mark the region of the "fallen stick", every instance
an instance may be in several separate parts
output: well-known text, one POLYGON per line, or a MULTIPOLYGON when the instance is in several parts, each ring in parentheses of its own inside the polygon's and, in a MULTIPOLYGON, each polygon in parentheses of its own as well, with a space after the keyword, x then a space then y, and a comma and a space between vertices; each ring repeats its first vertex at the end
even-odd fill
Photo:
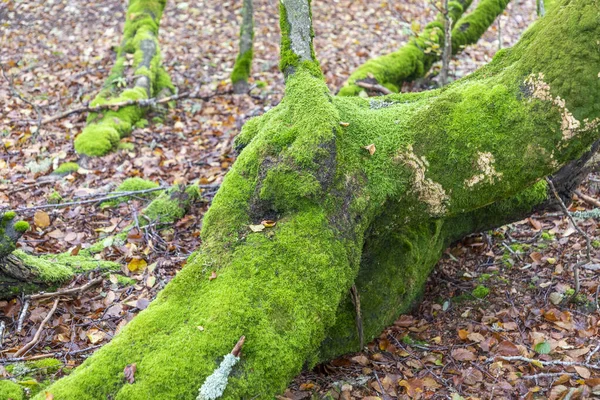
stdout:
POLYGON ((18 362, 40 360, 38 359, 53 358, 64 357, 81 353, 89 351, 94 350, 103 346, 103 344, 100 344, 77 350, 65 352, 60 352, 40 354, 34 356, 26 357, 19 357, 11 358, 3 360, 0 360, 0 364, 9 364, 18 362))
POLYGON ((487 362, 491 362, 495 359, 498 359, 506 361, 521 361, 531 363, 535 365, 548 366, 579 366, 587 368, 592 369, 600 370, 600 364, 592 364, 587 362, 565 361, 557 360, 545 361, 533 359, 521 356, 496 356, 488 359, 487 362))
POLYGON ((371 90, 377 91, 386 95, 393 94, 394 92, 383 86, 378 84, 372 84, 362 81, 357 81, 356 84, 358 86, 366 89, 371 90))
POLYGON ((96 278, 83 285, 78 287, 61 290, 54 292, 43 293, 27 296, 26 298, 30 300, 38 300, 58 296, 74 296, 78 295, 87 290, 103 282, 103 278, 96 278))
POLYGON ((60 300, 60 298, 56 298, 51 309, 47 315, 41 323, 32 340, 20 349, 15 353, 15 357, 20 357, 28 351, 37 344, 41 335, 41 332, 56 310, 60 300))
POLYGON ((582 200, 587 203, 596 207, 600 207, 600 201, 596 200, 596 199, 585 194, 584 194, 578 190, 574 190, 574 193, 582 200))

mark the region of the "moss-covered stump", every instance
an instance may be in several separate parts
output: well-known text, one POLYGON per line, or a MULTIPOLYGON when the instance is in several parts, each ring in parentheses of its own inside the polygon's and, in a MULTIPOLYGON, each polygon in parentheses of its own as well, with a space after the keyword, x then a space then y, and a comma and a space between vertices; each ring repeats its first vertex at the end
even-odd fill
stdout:
MULTIPOLYGON (((440 59, 444 45, 444 17, 440 13, 436 20, 426 25, 422 32, 397 51, 372 59, 361 65, 353 72, 345 84, 340 90, 339 95, 344 96, 355 96, 369 91, 359 85, 360 81, 372 85, 381 85, 394 92, 399 92, 404 82, 408 82, 425 76, 433 64, 440 59)), ((453 27, 451 37, 453 54, 457 54, 465 47, 476 42, 485 32, 495 19, 506 7, 510 0, 483 0, 479 2, 475 10, 469 14, 463 15, 471 4, 470 0, 448 2, 449 16, 453 22, 453 27)))
POLYGON ((231 79, 235 94, 242 94, 248 92, 248 79, 250 75, 251 68, 253 57, 253 42, 254 36, 253 13, 253 5, 252 0, 243 0, 242 15, 242 21, 240 29, 240 33, 239 52, 231 75, 231 79))
POLYGON ((515 49, 502 51, 488 67, 441 90, 418 94, 392 95, 380 100, 331 96, 319 72, 310 41, 310 17, 307 0, 282 0, 282 68, 287 74, 286 95, 276 108, 246 124, 237 144, 244 148, 222 185, 204 219, 202 247, 158 297, 111 341, 71 374, 47 389, 58 399, 195 399, 199 388, 243 334, 246 338, 240 362, 233 368, 223 399, 270 399, 285 388, 290 378, 319 360, 357 349, 353 309, 344 308, 350 288, 356 283, 361 300, 365 340, 369 340, 416 300, 432 267, 447 242, 487 226, 507 222, 548 199, 543 178, 583 155, 600 136, 600 84, 598 80, 600 57, 594 40, 600 37, 598 0, 566 0, 525 34, 515 49), (135 362, 135 383, 126 383, 122 370, 135 362))
MULTIPOLYGON (((113 237, 107 242, 106 238, 85 249, 81 249, 75 257, 68 252, 59 254, 32 255, 20 250, 15 250, 15 244, 19 235, 15 234, 15 229, 27 229, 28 225, 24 221, 12 223, 15 217, 15 213, 5 213, 6 217, 2 219, 4 225, 0 225, 0 233, 5 233, 2 237, 7 238, 6 242, 0 242, 0 248, 5 249, 4 257, 0 257, 0 299, 6 299, 19 295, 54 289, 77 275, 94 270, 106 271, 119 269, 120 265, 115 262, 98 260, 96 256, 110 243, 124 243, 127 237, 127 233, 136 225, 132 224, 113 237)), ((138 224, 142 227, 150 223, 157 223, 159 228, 174 223, 185 215, 194 201, 200 199, 200 191, 196 185, 176 185, 162 193, 152 192, 154 199, 140 214, 138 224)), ((119 188, 124 191, 156 187, 154 183, 135 179, 126 181, 119 188)))
MULTIPOLYGON (((117 58, 103 89, 89 105, 93 106, 119 104, 130 101, 140 101, 172 93, 174 89, 169 76, 162 66, 158 38, 159 23, 167 0, 130 0, 125 22, 123 38, 117 53, 117 58)), ((75 140, 75 148, 78 153, 89 156, 101 156, 116 148, 121 138, 128 135, 136 124, 144 115, 147 107, 136 104, 106 110, 100 113, 89 113, 87 121, 87 125, 82 132, 75 140)))
POLYGON ((11 381, 7 379, 2 379, 4 380, 0 380, 0 399, 13 400, 23 400, 24 398, 23 388, 16 383, 11 381))

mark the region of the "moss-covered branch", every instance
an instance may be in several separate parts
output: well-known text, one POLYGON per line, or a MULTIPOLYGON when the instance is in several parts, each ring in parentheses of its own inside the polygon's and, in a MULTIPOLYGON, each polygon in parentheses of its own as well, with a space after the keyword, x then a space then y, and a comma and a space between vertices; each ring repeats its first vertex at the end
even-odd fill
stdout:
MULTIPOLYGON (((0 243, 4 256, 0 258, 0 299, 5 299, 21 294, 53 289, 78 274, 94 270, 115 270, 119 268, 118 263, 96 259, 94 256, 102 252, 106 245, 106 240, 99 241, 87 249, 81 249, 75 257, 70 252, 35 256, 19 250, 15 250, 15 244, 19 235, 14 235, 15 229, 27 230, 28 226, 26 222, 21 221, 14 224, 2 225, 1 230, 7 240, 0 243)), ((194 185, 187 187, 177 185, 162 193, 152 193, 153 201, 141 212, 138 223, 141 227, 151 223, 157 223, 162 226, 173 223, 184 216, 192 203, 199 198, 200 193, 198 187, 194 185)), ((127 189, 145 187, 145 182, 136 178, 124 182, 120 189, 127 189)), ((128 232, 136 225, 132 224, 111 239, 111 243, 125 243, 128 232)), ((2 220, 11 222, 14 218, 14 213, 5 213, 10 217, 2 220)))
POLYGON ((254 34, 253 11, 253 5, 252 0, 243 0, 242 15, 242 23, 240 29, 239 53, 236 60, 231 76, 232 83, 236 94, 246 93, 248 89, 248 78, 250 75, 253 57, 253 44, 254 34))
POLYGON ((504 223, 548 199, 543 178, 583 155, 600 136, 600 84, 598 78, 599 54, 595 40, 600 36, 598 0, 565 0, 529 30, 515 48, 499 53, 490 66, 441 90, 418 94, 400 94, 370 101, 357 97, 332 97, 311 61, 283 64, 288 72, 285 97, 275 109, 245 125, 239 144, 246 146, 223 183, 203 221, 203 245, 152 304, 125 327, 123 331, 73 373, 47 389, 58 399, 194 399, 206 379, 241 336, 246 337, 241 360, 233 369, 223 399, 272 399, 300 369, 326 357, 356 349, 354 315, 343 306, 353 283, 359 290, 367 341, 417 299, 428 274, 447 242, 492 223, 504 223), (123 369, 134 362, 137 367, 135 384, 123 380, 123 369), (263 229, 252 229, 265 220, 275 220, 263 229))
MULTIPOLYGON (((167 0, 130 0, 126 16, 123 38, 117 53, 117 58, 103 89, 91 103, 92 107, 100 105, 114 104, 151 98, 173 93, 174 89, 169 76, 162 66, 158 39, 159 23, 167 0)), ((121 138, 128 135, 136 124, 144 115, 146 108, 135 104, 117 109, 88 115, 87 125, 82 132, 75 140, 75 148, 78 153, 90 156, 101 156, 115 149, 121 138)))
MULTIPOLYGON (((374 58, 359 66, 352 74, 344 86, 340 89, 339 95, 346 96, 358 95, 364 89, 355 83, 363 81, 372 84, 380 84, 395 92, 399 92, 403 83, 425 76, 433 64, 440 59, 444 45, 444 16, 440 13, 435 21, 426 25, 423 31, 398 50, 392 53, 374 58)), ((454 26, 451 32, 452 48, 453 55, 457 53, 467 46, 476 42, 492 23, 495 19, 506 7, 510 0, 483 0, 479 2, 475 10, 467 15, 462 15, 472 3, 468 0, 460 2, 454 1, 449 2, 449 16, 453 22, 454 26)))

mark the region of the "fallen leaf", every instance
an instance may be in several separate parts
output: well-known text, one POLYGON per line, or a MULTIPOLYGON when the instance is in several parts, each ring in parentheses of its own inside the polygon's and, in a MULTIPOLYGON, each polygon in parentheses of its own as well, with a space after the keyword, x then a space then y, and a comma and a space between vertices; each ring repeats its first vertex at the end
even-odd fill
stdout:
POLYGON ((129 271, 133 272, 137 272, 142 271, 146 268, 147 264, 147 262, 143 259, 138 257, 134 257, 128 264, 127 267, 129 271))
POLYGON ((263 220, 262 222, 261 220, 261 225, 262 225, 267 228, 270 228, 276 225, 276 221, 270 220, 263 220))
POLYGON ((262 232, 265 228, 265 226, 261 224, 257 225, 249 225, 250 230, 253 232, 262 232))
POLYGON ((453 358, 458 361, 473 361, 477 358, 476 357, 474 353, 466 349, 462 348, 454 349, 451 353, 452 358, 453 358))
POLYGON ((45 400, 53 400, 54 398, 53 394, 49 392, 46 391, 45 394, 45 400))
POLYGON ((509 341, 505 340, 501 342, 500 342, 496 350, 496 351, 499 355, 508 356, 516 356, 520 355, 520 352, 518 347, 513 343, 509 341))
POLYGON ((131 384, 133 384, 135 381, 136 364, 135 363, 131 364, 130 364, 125 367, 124 372, 125 380, 131 384))
POLYGON ((39 210, 35 212, 34 217, 34 222, 37 227, 41 228, 45 228, 49 226, 50 224, 50 218, 49 216, 46 212, 39 210))
POLYGON ((351 358, 352 361, 359 364, 363 366, 367 366, 370 362, 368 358, 367 357, 363 355, 359 355, 351 358))
POLYGON ((398 385, 403 387, 406 389, 406 393, 409 397, 414 398, 418 396, 424 391, 424 382, 420 379, 411 379, 409 380, 402 380, 398 382, 398 385))
POLYGON ((209 281, 211 281, 217 278, 217 275, 215 271, 212 271, 212 272, 209 278, 208 277, 209 281))
POLYGON ((471 341, 479 343, 484 341, 485 340, 484 336, 479 333, 475 332, 467 334, 469 335, 466 337, 471 341))
POLYGON ((95 344, 103 340, 106 336, 105 332, 99 330, 95 328, 93 328, 86 332, 86 337, 89 339, 90 343, 95 344))
POLYGON ((375 154, 376 149, 374 144, 369 144, 369 145, 362 147, 367 150, 371 156, 375 154))

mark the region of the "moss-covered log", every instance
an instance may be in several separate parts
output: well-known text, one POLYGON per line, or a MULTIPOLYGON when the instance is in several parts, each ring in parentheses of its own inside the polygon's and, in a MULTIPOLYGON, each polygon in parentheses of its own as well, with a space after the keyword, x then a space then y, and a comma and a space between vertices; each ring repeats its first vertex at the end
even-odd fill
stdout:
POLYGON ((597 0, 565 0, 527 32, 515 48, 500 52, 489 66, 441 90, 418 94, 398 94, 379 99, 331 96, 321 76, 311 44, 309 0, 282 0, 282 68, 286 74, 286 96, 276 108, 246 124, 237 144, 245 148, 224 181, 203 221, 203 245, 155 301, 107 344, 72 374, 47 389, 58 399, 195 399, 199 388, 243 334, 246 338, 240 363, 235 366, 223 398, 272 399, 302 367, 331 356, 356 349, 353 309, 345 304, 351 285, 358 285, 367 341, 418 297, 427 276, 447 242, 481 228, 510 221, 548 200, 543 178, 586 153, 600 136, 600 57, 595 39, 600 38, 600 8, 597 0), (123 368, 134 362, 137 367, 134 384, 125 382, 123 368), (261 230, 254 227, 265 220, 276 220, 261 230))
MULTIPOLYGON (((351 75, 344 86, 340 90, 339 95, 346 96, 360 95, 365 89, 356 83, 364 82, 372 85, 376 84, 384 86, 394 92, 399 92, 404 82, 408 82, 424 76, 435 62, 439 60, 444 46, 444 16, 440 13, 436 20, 426 25, 423 31, 405 45, 395 52, 374 58, 359 66, 351 75)), ((473 12, 463 15, 471 4, 471 0, 449 1, 449 16, 453 22, 453 28, 451 32, 452 53, 456 54, 468 45, 473 44, 482 36, 495 19, 506 7, 510 0, 481 0, 473 12)))
POLYGON ((240 31, 239 53, 235 62, 231 77, 235 94, 242 94, 248 92, 248 79, 250 75, 253 57, 254 22, 253 21, 253 5, 252 0, 243 0, 242 15, 242 21, 240 31))
MULTIPOLYGON (((169 76, 162 66, 158 38, 160 20, 167 0, 130 0, 126 16, 122 41, 118 49, 116 60, 104 87, 90 105, 95 106, 107 104, 116 104, 132 100, 143 100, 170 94, 175 90, 169 76)), ((134 126, 144 115, 147 107, 131 105, 114 110, 108 110, 102 113, 89 113, 87 121, 87 125, 82 132, 75 140, 75 148, 78 153, 90 156, 102 156, 116 147, 122 137, 129 135, 134 126)))
MULTIPOLYGON (((28 224, 23 221, 11 223, 15 218, 15 214, 11 212, 5 214, 0 230, 0 237, 4 238, 0 243, 0 291, 0 299, 6 299, 19 295, 54 289, 75 276, 93 270, 119 270, 119 263, 96 259, 95 255, 101 253, 107 244, 106 239, 98 242, 86 249, 81 249, 75 257, 68 252, 59 254, 37 255, 32 255, 20 250, 15 250, 15 244, 20 234, 28 229, 28 224)), ((178 185, 156 196, 154 200, 141 212, 138 223, 141 227, 151 223, 157 223, 162 226, 171 224, 183 217, 193 202, 198 199, 200 193, 198 187, 194 185, 188 187, 178 185)), ((136 225, 132 224, 111 239, 111 243, 125 243, 129 231, 136 225)), ((143 182, 135 178, 131 181, 125 181, 123 186, 128 188, 145 187, 143 182)))

